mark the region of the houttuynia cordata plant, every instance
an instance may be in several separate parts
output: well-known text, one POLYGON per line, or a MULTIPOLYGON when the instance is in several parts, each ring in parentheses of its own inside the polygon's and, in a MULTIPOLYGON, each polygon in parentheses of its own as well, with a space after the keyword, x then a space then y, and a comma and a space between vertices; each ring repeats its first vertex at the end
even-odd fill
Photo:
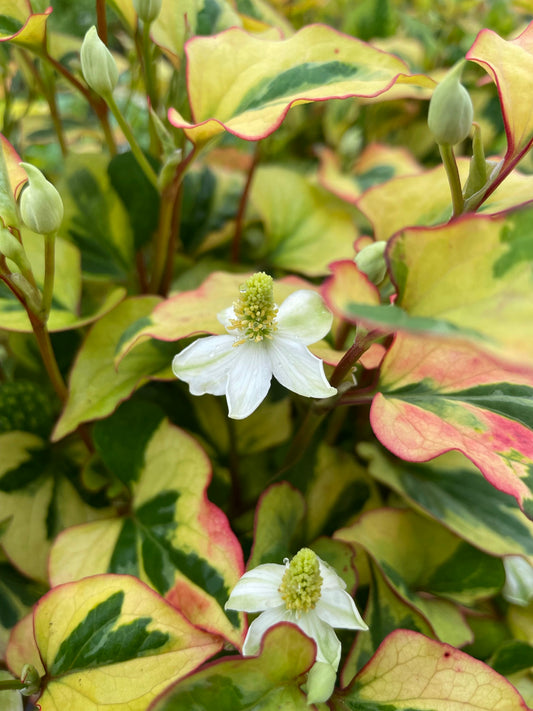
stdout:
POLYGON ((528 1, 330 0, 2 0, 0 12, 0 711, 524 711, 533 706, 533 7, 528 1))

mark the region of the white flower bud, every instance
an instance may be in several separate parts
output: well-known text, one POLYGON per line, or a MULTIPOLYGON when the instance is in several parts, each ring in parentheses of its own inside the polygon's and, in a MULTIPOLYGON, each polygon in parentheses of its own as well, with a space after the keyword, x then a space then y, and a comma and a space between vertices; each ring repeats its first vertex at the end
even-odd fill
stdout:
POLYGON ((157 18, 160 12, 162 4, 162 0, 133 0, 133 6, 139 18, 145 23, 151 23, 157 18))
POLYGON ((39 234, 49 234, 58 230, 62 222, 64 209, 61 197, 57 190, 43 175, 39 169, 29 163, 20 163, 28 175, 29 183, 23 190, 20 200, 20 211, 23 222, 33 231, 39 234))
POLYGON ((116 86, 118 79, 118 70, 114 59, 106 46, 99 37, 95 26, 92 26, 86 33, 82 44, 80 56, 83 75, 88 85, 98 94, 105 97, 107 94, 111 94, 116 86))
POLYGON ((473 105, 467 90, 460 83, 463 62, 460 62, 448 72, 446 76, 436 87, 430 101, 428 116, 428 126, 438 144, 445 144, 454 145, 461 142, 468 136, 471 129, 473 118, 473 105))

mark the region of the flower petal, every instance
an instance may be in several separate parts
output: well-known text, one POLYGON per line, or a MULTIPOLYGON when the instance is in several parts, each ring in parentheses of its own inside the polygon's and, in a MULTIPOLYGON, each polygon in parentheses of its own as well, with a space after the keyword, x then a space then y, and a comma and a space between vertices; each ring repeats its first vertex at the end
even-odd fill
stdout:
POLYGON ((325 376, 323 368, 323 362, 315 356, 301 343, 276 334, 272 340, 265 344, 270 357, 272 373, 277 380, 288 389, 303 396, 321 398, 329 397, 336 394, 336 389, 330 386, 325 376))
POLYGON ((201 395, 207 393, 215 395, 221 395, 225 393, 228 374, 237 354, 233 347, 234 339, 231 335, 221 335, 219 336, 211 336, 197 340, 174 357, 172 365, 174 374, 180 379, 188 383, 190 387, 190 392, 194 395, 201 395))
POLYGON ((252 622, 247 633, 242 650, 243 656, 249 656, 258 654, 260 648, 262 637, 267 630, 274 625, 284 621, 292 621, 287 618, 287 612, 284 605, 267 610, 252 622))
POLYGON ((317 645, 317 652, 316 661, 327 662, 337 669, 340 660, 341 650, 341 644, 331 626, 319 618, 315 610, 303 614, 295 622, 305 634, 314 639, 317 645))
POLYGON ((232 362, 227 383, 226 394, 230 417, 234 419, 243 419, 250 415, 261 403, 267 395, 270 385, 272 374, 268 353, 263 342, 259 343, 248 341, 237 346, 233 349, 238 355, 232 362))
POLYGON ((321 597, 314 610, 321 620, 335 628, 368 630, 368 627, 362 618, 352 598, 346 591, 338 589, 323 589, 321 597))
POLYGON ((257 612, 282 605, 283 601, 279 593, 279 587, 286 569, 284 565, 274 564, 263 564, 247 572, 242 576, 233 589, 225 605, 225 609, 229 609, 247 612, 257 612))
POLYGON ((308 345, 316 342, 323 338, 330 330, 333 317, 319 294, 311 290, 299 290, 289 295, 283 302, 279 308, 277 322, 279 334, 308 345))

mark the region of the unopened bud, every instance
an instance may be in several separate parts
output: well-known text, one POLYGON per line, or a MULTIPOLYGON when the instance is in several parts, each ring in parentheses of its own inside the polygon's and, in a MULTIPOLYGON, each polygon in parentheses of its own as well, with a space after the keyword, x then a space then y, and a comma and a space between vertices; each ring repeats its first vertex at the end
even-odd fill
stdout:
POLYGON ((60 194, 56 189, 35 166, 27 163, 21 163, 28 176, 29 182, 22 192, 20 203, 20 211, 23 222, 33 231, 39 234, 48 234, 59 230, 63 217, 63 204, 60 194))
POLYGON ((88 85, 98 94, 105 97, 106 95, 111 94, 116 86, 118 79, 118 70, 114 59, 109 50, 99 37, 95 26, 92 26, 86 33, 81 48, 80 56, 83 75, 88 85))
POLYGON ((461 142, 468 136, 471 129, 473 118, 473 106, 468 92, 460 82, 463 61, 451 69, 446 76, 436 87, 430 101, 428 116, 428 126, 438 144, 445 144, 454 145, 461 142))
POLYGON ((25 664, 22 670, 21 676, 21 680, 25 685, 21 692, 25 696, 30 696, 38 692, 40 688, 40 677, 35 667, 29 664, 25 664))
POLYGON ((157 18, 160 12, 162 4, 162 0, 133 0, 133 6, 139 18, 145 23, 151 23, 157 18))
POLYGON ((359 270, 366 274, 369 280, 376 285, 380 284, 384 279, 387 269, 384 253, 387 243, 384 241, 377 241, 366 246, 355 256, 355 262, 359 270))
POLYGON ((0 253, 13 262, 20 268, 22 273, 25 274, 31 271, 31 266, 23 246, 15 236, 7 229, 0 226, 0 253))

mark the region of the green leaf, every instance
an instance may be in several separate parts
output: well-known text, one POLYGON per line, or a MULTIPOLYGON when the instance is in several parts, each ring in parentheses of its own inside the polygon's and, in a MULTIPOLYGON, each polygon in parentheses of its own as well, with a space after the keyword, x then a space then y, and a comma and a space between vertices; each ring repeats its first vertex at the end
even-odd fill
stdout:
POLYGON ((131 151, 116 155, 112 158, 108 166, 108 173, 111 185, 122 202, 128 213, 130 227, 133 234, 134 250, 138 250, 149 242, 158 225, 160 199, 159 194, 145 174, 131 151))
POLYGON ((334 710, 348 709, 352 711, 417 711, 421 709, 435 711, 495 711, 503 708, 507 711, 527 711, 526 703, 508 681, 483 663, 446 644, 431 640, 413 631, 399 630, 390 634, 367 665, 360 671, 351 687, 346 690, 333 705, 334 710))
POLYGON ((446 321, 460 330, 471 341, 473 332, 480 335, 474 339, 483 349, 530 368, 533 349, 533 289, 531 279, 531 261, 533 254, 530 237, 533 224, 533 208, 528 208, 497 218, 466 216, 438 229, 420 229, 406 230, 393 239, 388 250, 391 273, 399 292, 396 304, 413 316, 434 318, 446 321))
MULTIPOLYGON (((122 287, 102 288, 95 298, 82 292, 82 285, 79 250, 72 244, 58 237, 55 241, 55 270, 54 291, 51 310, 47 325, 49 332, 57 332, 81 327, 96 320, 116 306, 124 297, 126 292, 122 287)), ((28 333, 32 333, 32 326, 24 308, 4 283, 0 281, 0 328, 5 330, 28 333)), ((44 282, 44 242, 43 237, 23 228, 22 233, 24 247, 32 268, 38 286, 42 289, 44 282)))
POLYGON ((507 151, 502 164, 495 177, 496 183, 506 176, 530 147, 533 141, 533 120, 531 114, 524 105, 523 96, 528 94, 532 85, 533 61, 533 27, 530 23, 523 32, 515 39, 507 41, 498 36, 494 31, 487 29, 481 31, 465 57, 480 64, 489 74, 497 86, 504 122, 507 141, 507 151))
POLYGON ((35 637, 43 663, 49 676, 48 682, 38 704, 43 711, 58 711, 76 707, 82 697, 84 711, 95 711, 104 704, 112 711, 142 710, 170 683, 188 674, 220 649, 220 642, 215 638, 195 628, 153 591, 135 578, 128 576, 102 575, 56 587, 39 602, 34 613, 35 637))
POLYGON ((495 359, 464 343, 450 344, 434 339, 398 334, 382 365, 378 394, 372 404, 370 418, 373 429, 380 442, 403 460, 422 462, 451 450, 458 450, 474 463, 493 486, 515 497, 526 514, 533 518, 533 485, 532 480, 533 444, 533 377, 520 369, 502 365, 495 359))
POLYGON ((35 602, 45 593, 47 588, 22 574, 0 554, 0 658, 5 659, 5 652, 11 631, 20 620, 28 613, 35 602))
POLYGON ((359 455, 369 462, 369 473, 376 479, 400 494, 413 506, 431 516, 473 545, 493 555, 500 556, 513 554, 533 557, 533 524, 524 517, 513 497, 500 491, 489 484, 476 467, 463 455, 457 452, 449 452, 426 463, 407 462, 387 456, 376 444, 360 443, 357 448, 359 455))
MULTIPOLYGON (((130 483, 132 488, 131 513, 121 518, 110 518, 66 531, 57 539, 50 557, 50 579, 57 584, 104 572, 133 574, 148 583, 195 624, 225 637, 237 646, 241 646, 243 633, 241 618, 237 613, 224 611, 224 606, 233 587, 244 571, 241 549, 223 512, 207 500, 206 493, 211 477, 211 467, 205 451, 187 434, 163 419, 152 433, 141 456, 142 468, 130 483)), ((130 414, 127 407, 125 413, 117 413, 113 427, 130 414)))
POLYGON ((300 531, 305 510, 305 503, 302 494, 287 482, 271 485, 260 498, 256 508, 255 520, 254 543, 251 555, 246 567, 250 569, 264 563, 281 563, 285 557, 290 557, 294 549, 293 544, 295 537, 300 531))
POLYGON ((207 38, 197 37, 188 42, 186 49, 188 64, 187 78, 189 98, 194 123, 186 122, 174 108, 170 110, 169 119, 176 127, 184 128, 188 137, 195 143, 202 144, 225 130, 247 140, 257 140, 270 134, 278 127, 293 104, 324 100, 328 98, 373 97, 384 93, 397 83, 408 93, 415 87, 434 85, 428 77, 409 75, 407 67, 401 60, 360 41, 341 34, 324 25, 312 25, 302 29, 287 39, 269 39, 255 37, 238 28, 207 38), (232 62, 225 61, 231 55, 232 62))
MULTIPOLYGON (((368 602, 364 614, 364 618, 369 627, 368 633, 357 635, 355 642, 350 651, 343 666, 341 679, 343 688, 351 682, 358 670, 362 669, 375 653, 379 646, 388 635, 398 629, 414 630, 430 637, 436 636, 431 626, 422 613, 409 604, 397 594, 375 564, 370 564, 371 579, 368 602)), ((359 553, 355 562, 361 557, 359 553)))
POLYGON ((113 360, 117 346, 124 331, 136 320, 148 315, 160 299, 154 296, 128 298, 95 324, 86 338, 79 352, 71 373, 69 384, 69 393, 65 408, 55 427, 52 438, 58 440, 76 429, 80 423, 102 418, 114 411, 117 405, 151 377, 172 378, 170 367, 173 351, 161 344, 154 342, 143 344, 115 369, 113 360))
POLYGON ((436 523, 422 517, 409 510, 376 509, 365 514, 350 526, 336 532, 335 538, 363 546, 376 562, 395 592, 427 620, 439 638, 457 645, 464 644, 472 637, 458 609, 448 601, 467 605, 489 596, 502 588, 505 578, 502 562, 479 551, 436 523))
POLYGON ((235 657, 219 661, 181 681, 163 695, 150 707, 151 711, 211 711, 215 708, 221 711, 246 711, 254 709, 289 711, 306 711, 309 707, 304 693, 298 688, 304 680, 304 675, 313 663, 315 655, 315 644, 294 625, 282 623, 268 630, 263 637, 261 652, 258 657, 250 658, 235 657))
MULTIPOLYGON (((90 154, 71 154, 67 160, 61 181, 57 185, 62 197, 65 211, 62 230, 79 249, 82 256, 82 273, 98 278, 126 279, 133 267, 134 239, 129 215, 122 201, 113 188, 108 173, 110 160, 103 154, 90 154)), ((115 170, 111 167, 111 174, 116 176, 115 170)))
POLYGON ((0 435, 0 449, 2 456, 0 463, 0 508, 2 519, 8 519, 8 526, 0 541, 9 558, 22 573, 35 580, 42 582, 48 582, 47 559, 53 539, 63 528, 110 514, 109 510, 93 508, 82 497, 83 493, 77 479, 77 468, 61 451, 55 450, 37 436, 27 433, 15 431, 0 435))
POLYGON ((40 54, 44 51, 46 42, 46 25, 48 17, 52 11, 52 8, 48 8, 42 13, 31 13, 31 6, 27 5, 16 0, 4 0, 1 7, 2 15, 10 17, 17 21, 17 25, 10 28, 4 26, 3 30, 0 33, 0 42, 9 41, 16 45, 34 52, 40 54), (23 26, 18 26, 19 22, 23 26))
POLYGON ((292 169, 275 166, 259 167, 254 176, 250 197, 251 204, 258 212, 264 224, 265 234, 265 243, 260 249, 262 258, 273 266, 309 276, 325 275, 329 272, 328 265, 333 261, 353 256, 353 243, 357 236, 352 213, 337 200, 313 183, 312 179, 292 169))

